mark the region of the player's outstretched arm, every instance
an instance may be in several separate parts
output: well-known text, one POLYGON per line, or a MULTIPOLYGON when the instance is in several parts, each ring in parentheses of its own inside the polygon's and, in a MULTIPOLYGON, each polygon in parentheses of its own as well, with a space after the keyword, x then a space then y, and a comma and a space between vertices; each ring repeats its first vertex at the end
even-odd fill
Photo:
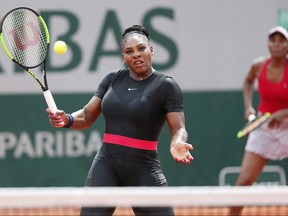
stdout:
POLYGON ((175 161, 181 163, 186 164, 190 164, 193 159, 192 155, 190 154, 190 150, 193 150, 193 146, 191 144, 187 143, 188 138, 188 134, 185 128, 185 120, 184 113, 182 112, 171 112, 166 115, 166 119, 168 123, 169 129, 171 134, 170 151, 171 154, 175 161))

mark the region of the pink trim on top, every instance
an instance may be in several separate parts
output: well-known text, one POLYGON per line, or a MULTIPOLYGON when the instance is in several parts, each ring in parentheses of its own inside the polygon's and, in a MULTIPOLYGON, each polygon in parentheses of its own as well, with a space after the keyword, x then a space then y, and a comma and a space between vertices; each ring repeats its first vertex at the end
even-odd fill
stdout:
POLYGON ((149 150, 157 150, 157 147, 158 141, 153 141, 143 140, 127 137, 119 135, 111 134, 104 133, 103 142, 107 143, 118 144, 124 146, 130 147, 138 149, 149 150))

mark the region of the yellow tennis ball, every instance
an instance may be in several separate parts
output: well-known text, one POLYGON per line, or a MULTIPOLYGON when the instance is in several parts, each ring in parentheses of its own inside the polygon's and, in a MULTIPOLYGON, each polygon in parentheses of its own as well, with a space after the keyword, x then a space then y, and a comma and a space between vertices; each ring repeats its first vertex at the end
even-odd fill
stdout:
POLYGON ((59 41, 61 40, 57 41, 56 41, 54 45, 54 51, 58 54, 64 54, 66 52, 67 48, 67 46, 65 42, 63 41, 59 41))

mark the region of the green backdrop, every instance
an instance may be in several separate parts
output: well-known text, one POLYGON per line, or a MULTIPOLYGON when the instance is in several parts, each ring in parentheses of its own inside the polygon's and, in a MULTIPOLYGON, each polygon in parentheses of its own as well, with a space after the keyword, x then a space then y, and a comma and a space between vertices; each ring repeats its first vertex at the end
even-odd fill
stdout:
MULTIPOLYGON (((96 145, 100 146, 104 125, 103 116, 89 129, 82 131, 74 131, 67 129, 56 129, 51 126, 45 111, 46 105, 42 94, 35 95, 10 95, 0 96, 2 106, 0 130, 0 187, 58 186, 83 186, 89 168, 97 149, 96 145), (77 143, 71 146, 70 142, 77 143)), ((172 158, 169 151, 169 133, 166 125, 163 130, 158 147, 163 168, 170 185, 175 186, 189 185, 193 186, 214 185, 219 185, 219 174, 222 168, 233 166, 240 166, 244 149, 246 138, 239 140, 236 137, 237 130, 244 124, 243 116, 242 93, 238 91, 220 91, 218 92, 184 92, 186 126, 189 133, 189 141, 195 148, 193 155, 195 159, 191 165, 185 165, 177 164, 172 158)), ((92 94, 58 94, 53 96, 59 108, 71 113, 80 108, 91 98, 92 94)), ((281 166, 284 170, 288 168, 287 160, 271 162, 270 165, 281 166)), ((255 94, 255 103, 258 99, 255 94)))

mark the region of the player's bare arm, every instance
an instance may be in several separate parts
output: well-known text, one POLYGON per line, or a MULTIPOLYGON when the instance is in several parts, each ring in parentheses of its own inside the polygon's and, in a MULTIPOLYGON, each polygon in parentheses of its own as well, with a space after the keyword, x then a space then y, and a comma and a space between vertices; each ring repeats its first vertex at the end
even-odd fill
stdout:
MULTIPOLYGON (((97 97, 93 96, 89 102, 84 106, 84 108, 72 113, 73 122, 70 126, 71 129, 79 130, 84 129, 88 127, 93 124, 101 113, 101 99, 97 97)), ((56 111, 58 112, 54 114, 48 107, 46 110, 49 115, 49 117, 51 124, 55 127, 64 127, 70 123, 71 119, 70 120, 67 113, 66 113, 62 110, 56 111)))
POLYGON ((166 120, 167 120, 171 136, 170 149, 171 154, 175 161, 178 162, 185 164, 190 164, 193 159, 192 155, 190 154, 190 150, 193 150, 193 146, 191 144, 187 143, 188 138, 188 134, 185 128, 185 120, 184 113, 182 112, 171 112, 166 115, 166 120))
POLYGON ((84 106, 84 108, 72 113, 73 119, 74 117, 74 122, 71 128, 74 129, 78 130, 87 128, 93 124, 101 113, 101 99, 97 97, 93 96, 89 102, 84 106))
POLYGON ((244 104, 244 116, 245 120, 248 120, 250 114, 256 114, 256 112, 252 105, 252 100, 254 89, 254 82, 258 76, 262 65, 263 63, 263 58, 258 58, 254 60, 248 73, 245 79, 244 80, 243 92, 244 104))

